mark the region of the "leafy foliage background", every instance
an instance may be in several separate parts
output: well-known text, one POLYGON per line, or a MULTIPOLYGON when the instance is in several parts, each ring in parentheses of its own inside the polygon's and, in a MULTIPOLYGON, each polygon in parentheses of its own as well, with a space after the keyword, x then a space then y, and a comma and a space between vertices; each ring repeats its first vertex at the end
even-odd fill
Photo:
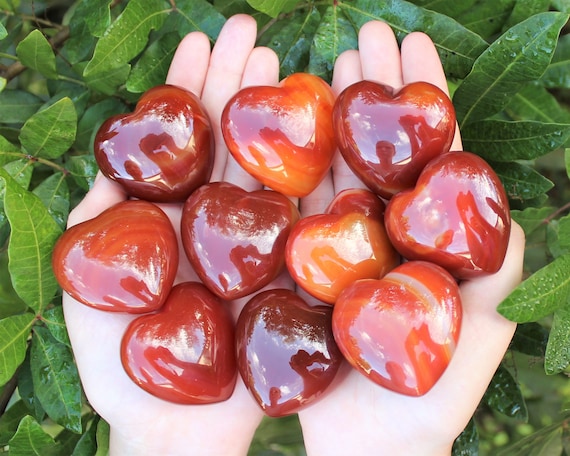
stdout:
MULTIPOLYGON (((413 31, 425 31, 434 40, 445 68, 466 147, 491 162, 508 191, 514 219, 522 225, 527 236, 524 282, 500 305, 499 312, 520 324, 510 349, 471 422, 454 446, 454 455, 497 454, 569 455, 570 382, 568 378, 570 359, 570 143, 570 35, 567 28, 570 0, 314 0, 60 0, 36 1, 0 0, 0 386, 0 451, 16 455, 104 455, 107 451, 108 427, 85 402, 66 331, 61 308, 61 294, 49 265, 52 247, 65 226, 69 212, 89 188, 97 171, 92 152, 92 138, 99 124, 112 114, 131 110, 142 92, 162 82, 179 39, 192 30, 202 30, 214 42, 226 18, 240 11, 254 15, 259 24, 258 43, 272 47, 279 54, 281 77, 299 71, 315 73, 330 81, 334 60, 343 50, 357 48, 357 29, 371 19, 385 20, 400 38, 413 31)), ((300 455, 305 453, 296 417, 263 421, 250 451, 252 455, 300 455)))

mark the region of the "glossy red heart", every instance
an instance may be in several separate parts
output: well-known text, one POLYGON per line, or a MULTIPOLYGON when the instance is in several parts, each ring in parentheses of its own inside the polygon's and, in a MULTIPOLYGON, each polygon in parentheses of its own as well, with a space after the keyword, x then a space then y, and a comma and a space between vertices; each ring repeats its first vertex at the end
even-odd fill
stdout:
POLYGON ((97 309, 120 312, 139 313, 154 311, 162 306, 175 278, 178 267, 179 254, 176 234, 166 214, 153 203, 139 200, 127 200, 113 206, 94 218, 69 228, 59 239, 54 248, 52 259, 54 273, 61 287, 75 299, 97 309))
POLYGON ((331 322, 332 310, 330 306, 309 306, 293 291, 282 289, 261 292, 252 298, 244 307, 238 319, 236 327, 236 342, 238 369, 245 384, 259 405, 267 415, 274 417, 289 415, 295 413, 321 397, 334 378, 343 360, 332 335, 331 322))
POLYGON ((439 156, 427 165, 420 177, 415 188, 394 196, 388 205, 385 216, 386 229, 394 246, 405 258, 431 261, 444 267, 458 278, 467 278, 486 273, 496 272, 502 265, 506 252, 510 231, 511 221, 507 195, 496 173, 483 159, 469 152, 452 152, 439 156))
POLYGON ((449 97, 441 90, 435 86, 426 82, 416 82, 408 84, 397 90, 385 85, 370 81, 360 81, 346 88, 337 98, 333 115, 336 137, 340 151, 351 169, 371 190, 385 198, 389 198, 398 192, 413 186, 423 167, 434 157, 450 150, 456 127, 455 111, 449 97))
POLYGON ((329 85, 316 75, 297 73, 285 78, 278 87, 262 86, 244 88, 229 100, 222 114, 221 125, 224 138, 230 152, 241 166, 263 184, 286 195, 302 197, 310 193, 321 181, 329 170, 336 147, 331 119, 334 102, 334 95, 329 85))
POLYGON ((218 296, 228 300, 246 296, 258 290, 273 280, 284 267, 284 257, 285 245, 291 229, 300 216, 297 208, 285 195, 269 190, 261 190, 248 192, 233 184, 222 182, 216 182, 202 186, 190 196, 184 206, 181 222, 181 235, 184 248, 192 266, 203 283, 218 296))
POLYGON ((432 263, 415 261, 402 264, 379 280, 367 279, 358 281, 348 287, 340 294, 333 311, 333 333, 341 352, 353 367, 379 385, 396 392, 411 396, 421 396, 430 390, 444 372, 454 352, 460 331, 462 312, 459 289, 453 277, 442 268, 432 263))
POLYGON ((390 243, 384 227, 384 203, 371 191, 360 189, 342 191, 335 197, 324 213, 303 218, 294 227, 287 242, 285 259, 289 272, 296 283, 313 296, 326 303, 333 304, 341 291, 357 279, 372 278, 380 278, 399 263, 399 256, 390 243))
POLYGON ((208 115, 200 100, 191 92, 180 87, 169 85, 161 85, 153 88, 144 93, 137 104, 134 113, 116 115, 106 120, 99 129, 95 137, 94 148, 95 157, 102 173, 121 184, 129 195, 150 201, 171 202, 183 202, 196 187, 209 181, 213 165, 214 151, 214 138, 208 115))
POLYGON ((123 337, 121 345, 121 359, 126 372, 133 381, 146 391, 159 398, 181 404, 204 404, 224 401, 232 395, 237 377, 233 319, 224 304, 201 284, 196 282, 186 282, 177 285, 173 288, 163 308, 156 313, 141 316, 131 322, 123 337))

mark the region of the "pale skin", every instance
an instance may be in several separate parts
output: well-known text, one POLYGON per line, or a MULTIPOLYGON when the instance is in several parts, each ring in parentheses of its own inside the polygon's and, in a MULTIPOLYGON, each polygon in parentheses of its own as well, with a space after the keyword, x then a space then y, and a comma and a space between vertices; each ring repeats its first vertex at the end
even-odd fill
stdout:
MULTIPOLYGON (((521 280, 525 238, 519 226, 514 224, 504 265, 498 273, 461 283, 464 312, 463 326, 456 352, 448 368, 434 388, 421 398, 412 398, 392 393, 374 384, 360 374, 346 367, 322 399, 299 413, 308 455, 385 454, 442 455, 450 453, 453 442, 472 416, 514 333, 515 324, 504 319, 496 311, 496 306, 521 280)), ((103 312, 86 307, 64 295, 65 317, 84 388, 90 403, 111 426, 111 455, 245 455, 263 415, 239 378, 232 398, 221 403, 198 406, 177 405, 156 399, 139 388, 125 374, 119 359, 120 338, 133 316, 103 312)), ((169 71, 167 82, 185 87, 201 97, 211 117, 216 137, 216 155, 212 181, 225 180, 249 190, 260 189, 260 184, 240 168, 225 148, 219 126, 220 114, 226 102, 239 88, 254 85, 277 85, 279 77, 278 59, 270 49, 255 46, 256 24, 252 18, 240 14, 228 20, 212 50, 206 36, 198 32, 189 34, 180 44, 169 71)), ((344 52, 336 61, 332 88, 337 93, 350 84, 362 79, 372 79, 398 87, 405 83, 421 80, 431 82, 447 91, 446 81, 438 56, 429 38, 421 33, 412 33, 405 38, 400 49, 389 26, 379 22, 371 22, 361 27, 358 50, 344 52)), ((347 188, 363 186, 337 154, 332 171, 315 191, 298 202, 303 217, 322 212, 336 193, 347 188)), ((120 187, 99 175, 93 188, 69 217, 69 226, 94 217, 105 209, 127 198, 120 187)), ((182 260, 176 281, 195 280, 188 262, 182 260)), ((180 215, 180 205, 161 205, 177 227, 180 215)), ((291 280, 284 275, 269 286, 293 288, 291 280)), ((236 318, 243 304, 242 300, 230 304, 236 318)), ((452 149, 462 149, 458 131, 452 149)))

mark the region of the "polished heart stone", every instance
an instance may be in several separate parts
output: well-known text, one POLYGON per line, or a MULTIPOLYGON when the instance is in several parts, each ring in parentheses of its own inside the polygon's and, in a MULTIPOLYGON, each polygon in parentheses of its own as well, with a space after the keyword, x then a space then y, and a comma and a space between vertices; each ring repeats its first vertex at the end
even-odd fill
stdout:
POLYGON ((379 279, 399 263, 399 255, 392 246, 387 236, 384 225, 384 203, 372 192, 362 189, 351 189, 340 192, 333 200, 323 214, 318 214, 302 218, 294 227, 287 242, 285 259, 289 272, 296 283, 313 296, 326 303, 333 304, 342 290, 356 280, 367 278, 379 279))
POLYGON ((143 94, 132 113, 112 116, 103 123, 97 132, 94 143, 94 154, 102 173, 123 186, 129 195, 150 201, 163 202, 183 202, 195 188, 209 181, 213 165, 214 151, 214 137, 209 119, 205 109, 200 100, 192 93, 180 87, 169 85, 155 86, 143 94))
POLYGON ((277 277, 284 267, 284 254, 286 242, 292 227, 299 218, 297 207, 284 195, 270 190, 261 190, 248 192, 233 184, 222 182, 215 182, 203 186, 194 192, 185 203, 181 220, 181 235, 184 248, 192 266, 203 283, 218 296, 228 300, 246 296, 260 289, 277 277))
POLYGON ((131 322, 123 337, 121 345, 121 359, 125 370, 131 379, 144 390, 161 399, 181 404, 205 404, 223 401, 232 396, 237 376, 233 320, 228 310, 222 302, 201 284, 196 282, 185 282, 177 285, 172 289, 164 306, 156 313, 141 316, 131 322))
POLYGON ((453 277, 442 268, 432 263, 414 261, 401 264, 380 280, 367 279, 358 281, 348 287, 340 294, 333 311, 333 330, 335 339, 344 356, 355 369, 379 385, 395 392, 411 396, 420 396, 428 392, 440 378, 450 362, 459 337, 462 315, 459 289, 453 277))
POLYGON ((388 205, 385 216, 386 229, 393 244, 404 257, 411 259, 431 261, 445 267, 457 278, 467 278, 482 274, 496 272, 503 263, 509 239, 511 222, 508 200, 503 185, 494 171, 483 159, 469 152, 451 152, 440 156, 427 165, 420 177, 415 188, 394 196, 388 205))
POLYGON ((153 311, 161 307, 174 281, 178 267, 179 254, 176 234, 169 219, 163 211, 152 203, 140 200, 128 200, 114 205, 94 218, 74 226, 64 232, 55 245, 52 260, 55 276, 62 288, 75 299, 89 306, 106 311, 141 313, 153 311))
POLYGON ((266 186, 287 195, 302 197, 310 193, 322 180, 329 170, 336 148, 332 123, 332 111, 334 103, 334 95, 329 85, 319 77, 309 74, 295 73, 284 79, 278 87, 265 86, 245 87, 229 100, 222 114, 221 125, 224 139, 231 154, 244 169, 266 186))
POLYGON ((426 82, 416 82, 408 84, 397 90, 379 83, 365 80, 356 83, 346 88, 337 98, 333 114, 336 137, 340 151, 351 169, 371 190, 385 198, 389 198, 400 191, 412 187, 424 166, 434 157, 450 150, 456 127, 456 120, 454 108, 448 96, 437 87, 426 82))
POLYGON ((269 416, 278 417, 293 414, 312 403, 321 397, 333 380, 343 360, 342 356, 335 343, 331 328, 331 315, 332 311, 330 306, 309 306, 300 297, 290 290, 276 289, 259 293, 246 304, 239 317, 236 327, 236 342, 238 369, 246 386, 264 412, 269 416))

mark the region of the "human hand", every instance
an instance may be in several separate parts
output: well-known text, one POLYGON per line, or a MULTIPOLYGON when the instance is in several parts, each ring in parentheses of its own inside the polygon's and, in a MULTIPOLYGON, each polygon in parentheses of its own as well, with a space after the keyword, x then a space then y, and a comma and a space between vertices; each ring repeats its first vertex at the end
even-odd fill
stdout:
MULTIPOLYGON (((181 454, 246 454, 255 431, 263 414, 239 378, 234 393, 229 400, 215 404, 192 406, 174 404, 157 399, 136 386, 126 375, 119 357, 121 339, 126 327, 136 316, 99 311, 83 305, 64 294, 63 302, 66 322, 84 389, 90 404, 111 426, 110 452, 117 455, 144 454, 176 455, 181 454)), ((267 48, 254 48, 256 36, 256 23, 251 17, 240 15, 229 18, 211 52, 208 37, 200 33, 190 33, 180 44, 172 62, 166 82, 184 87, 200 96, 211 118, 216 138, 216 156, 211 180, 231 182, 249 191, 262 188, 260 184, 239 167, 225 148, 219 124, 221 112, 227 101, 239 88, 248 85, 275 85, 278 81, 278 60, 275 54, 267 48)), ((127 198, 120 186, 99 175, 93 188, 69 216, 69 226, 94 217, 107 208, 127 198)), ((197 280, 183 252, 176 282, 197 280)), ((167 213, 178 232, 182 204, 160 204, 161 208, 167 213)), ((236 318, 244 303, 243 299, 229 304, 236 318)), ((290 280, 279 278, 271 286, 292 287, 290 280)))
MULTIPOLYGON (((345 372, 340 374, 324 398, 299 413, 307 454, 322 455, 362 454, 429 455, 450 454, 453 442, 466 425, 474 412, 505 352, 515 330, 515 324, 506 320, 496 312, 496 307, 521 280, 524 249, 524 234, 517 224, 513 223, 508 251, 502 269, 495 274, 463 281, 460 286, 463 305, 463 319, 461 332, 456 351, 446 371, 433 388, 422 397, 409 397, 392 392, 377 385, 356 371, 347 367, 345 372)), ((339 57, 334 67, 333 89, 337 95, 348 85, 363 79, 375 80, 397 88, 406 83, 417 81, 431 82, 447 92, 446 79, 433 43, 424 33, 412 33, 403 40, 400 50, 391 29, 385 23, 369 22, 362 27, 359 36, 359 51, 346 51, 339 57)), ((318 189, 302 201, 300 207, 303 216, 321 212, 334 195, 346 188, 363 186, 339 155, 334 163, 332 174, 318 189)), ((451 150, 462 150, 460 135, 457 129, 451 150)))

